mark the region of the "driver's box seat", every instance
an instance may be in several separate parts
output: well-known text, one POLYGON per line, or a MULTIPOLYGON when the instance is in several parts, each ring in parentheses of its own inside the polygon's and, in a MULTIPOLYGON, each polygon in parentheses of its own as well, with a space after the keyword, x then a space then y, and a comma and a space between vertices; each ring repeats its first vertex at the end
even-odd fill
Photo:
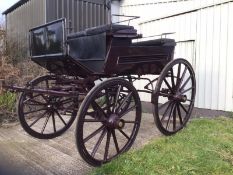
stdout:
POLYGON ((95 72, 102 72, 106 55, 106 48, 107 34, 112 34, 120 32, 120 33, 124 33, 128 31, 134 31, 136 32, 132 26, 122 25, 113 25, 107 24, 109 25, 104 25, 87 29, 84 31, 68 35, 67 37, 67 41, 69 48, 69 55, 74 59, 75 59, 87 67, 92 71, 95 72))

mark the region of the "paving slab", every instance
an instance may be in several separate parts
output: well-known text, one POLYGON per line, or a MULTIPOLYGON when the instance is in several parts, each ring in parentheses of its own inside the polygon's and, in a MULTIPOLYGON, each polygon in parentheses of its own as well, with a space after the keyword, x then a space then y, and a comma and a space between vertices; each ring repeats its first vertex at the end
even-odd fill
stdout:
MULTIPOLYGON (((61 136, 57 138, 50 140, 41 140, 34 138, 30 136, 23 130, 19 124, 15 124, 11 126, 5 127, 0 128, 0 175, 44 175, 84 175, 89 173, 93 169, 84 161, 83 161, 78 152, 75 143, 75 134, 76 121, 69 130, 61 136)), ((131 149, 136 149, 140 148, 147 143, 152 139, 157 138, 161 136, 154 123, 153 115, 144 113, 143 112, 141 126, 136 140, 131 149)))

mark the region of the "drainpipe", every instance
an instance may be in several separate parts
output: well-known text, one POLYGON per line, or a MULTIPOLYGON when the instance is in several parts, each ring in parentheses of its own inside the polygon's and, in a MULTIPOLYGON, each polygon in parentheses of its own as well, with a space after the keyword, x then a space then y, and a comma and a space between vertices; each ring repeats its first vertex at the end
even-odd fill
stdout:
MULTIPOLYGON (((120 1, 122 0, 112 0, 111 7, 111 14, 120 14, 120 1)), ((119 17, 115 16, 112 16, 112 23, 119 22, 119 17)))

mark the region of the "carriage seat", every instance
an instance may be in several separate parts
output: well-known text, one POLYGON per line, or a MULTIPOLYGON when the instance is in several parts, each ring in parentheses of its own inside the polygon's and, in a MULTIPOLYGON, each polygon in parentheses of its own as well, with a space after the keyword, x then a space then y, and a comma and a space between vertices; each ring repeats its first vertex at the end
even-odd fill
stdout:
POLYGON ((174 39, 162 38, 160 39, 151 40, 147 41, 143 41, 134 43, 131 44, 134 46, 174 46, 175 48, 176 44, 176 43, 174 39))
POLYGON ((68 39, 72 39, 85 36, 88 36, 100 34, 106 32, 110 32, 114 33, 121 30, 131 29, 135 29, 134 28, 133 26, 123 25, 109 24, 107 25, 103 25, 95 27, 89 28, 83 31, 68 35, 67 38, 68 39))

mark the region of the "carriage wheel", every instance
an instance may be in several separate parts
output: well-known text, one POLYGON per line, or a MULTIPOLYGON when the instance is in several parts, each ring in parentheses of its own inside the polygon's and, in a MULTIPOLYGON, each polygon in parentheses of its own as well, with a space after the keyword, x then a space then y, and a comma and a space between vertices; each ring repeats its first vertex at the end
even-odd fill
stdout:
POLYGON ((92 89, 88 94, 81 105, 78 113, 79 117, 77 125, 76 136, 76 142, 78 150, 83 159, 88 163, 93 166, 99 166, 110 161, 117 156, 122 153, 128 150, 132 145, 135 139, 139 129, 141 120, 141 104, 139 96, 136 90, 133 85, 129 82, 123 79, 119 78, 114 78, 103 82, 97 86, 92 89))
POLYGON ((155 106, 154 112, 155 122, 158 128, 162 133, 166 135, 170 135, 174 134, 180 130, 185 126, 189 119, 191 115, 194 105, 195 96, 196 90, 196 84, 195 75, 192 67, 189 62, 183 59, 176 59, 167 64, 161 73, 157 83, 154 95, 154 108, 155 106))
MULTIPOLYGON (((41 139, 51 139, 59 136, 62 134, 71 126, 75 119, 77 114, 76 103, 77 99, 72 98, 68 97, 60 97, 45 95, 37 93, 27 93, 23 92, 20 96, 18 104, 18 114, 20 122, 25 131, 32 136, 41 139)), ((31 87, 34 88, 45 89, 49 89, 53 87, 56 83, 56 77, 48 75, 34 79, 31 83, 31 87)))

